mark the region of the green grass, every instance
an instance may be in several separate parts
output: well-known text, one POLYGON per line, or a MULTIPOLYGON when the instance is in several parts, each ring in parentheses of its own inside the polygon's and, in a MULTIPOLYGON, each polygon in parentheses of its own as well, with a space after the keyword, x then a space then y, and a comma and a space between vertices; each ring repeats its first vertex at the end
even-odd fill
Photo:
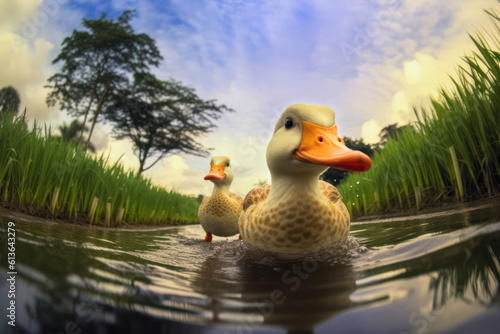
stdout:
POLYGON ((111 164, 108 157, 104 155, 96 157, 73 144, 62 141, 59 137, 52 136, 49 128, 45 127, 41 129, 36 122, 32 131, 28 130, 23 116, 15 118, 10 114, 0 121, 0 203, 4 206, 47 217, 59 217, 75 221, 90 221, 89 213, 94 196, 99 199, 93 218, 94 224, 105 224, 106 202, 111 204, 111 216, 110 225, 119 225, 124 222, 129 225, 148 224, 176 224, 196 222, 199 203, 196 199, 156 186, 147 178, 137 176, 133 170, 125 170, 120 163, 111 164), (60 189, 53 211, 51 205, 56 187, 60 189), (124 208, 124 215, 120 222, 116 221, 119 209, 124 208))
POLYGON ((486 11, 495 26, 492 32, 469 35, 477 49, 469 56, 464 57, 458 69, 458 77, 451 79, 452 85, 449 89, 441 89, 437 98, 431 99, 431 108, 413 109, 417 117, 416 130, 406 130, 398 140, 389 140, 384 149, 372 157, 372 167, 367 173, 351 173, 339 187, 347 207, 353 216, 382 213, 389 211, 416 209, 416 187, 420 188, 424 207, 452 200, 466 201, 496 195, 500 190, 500 20, 497 13, 486 11), (456 162, 450 151, 456 151, 456 162))

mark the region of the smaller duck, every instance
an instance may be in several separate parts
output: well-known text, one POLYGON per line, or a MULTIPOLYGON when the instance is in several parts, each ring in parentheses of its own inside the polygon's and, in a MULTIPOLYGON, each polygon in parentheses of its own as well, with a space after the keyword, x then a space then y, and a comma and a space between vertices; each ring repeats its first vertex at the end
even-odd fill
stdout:
POLYGON ((200 206, 198 214, 199 221, 206 233, 205 242, 212 242, 212 235, 227 237, 235 235, 239 232, 238 220, 243 208, 243 199, 238 195, 229 191, 234 176, 231 168, 230 159, 224 156, 217 156, 211 158, 210 170, 209 174, 204 177, 204 180, 209 180, 215 184, 211 195, 204 198, 200 206))

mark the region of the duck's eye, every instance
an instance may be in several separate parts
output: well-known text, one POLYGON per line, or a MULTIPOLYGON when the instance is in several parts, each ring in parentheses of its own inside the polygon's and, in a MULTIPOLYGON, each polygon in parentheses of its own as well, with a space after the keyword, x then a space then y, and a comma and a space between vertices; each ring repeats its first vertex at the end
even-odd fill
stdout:
POLYGON ((287 117, 285 121, 285 128, 290 129, 293 125, 293 119, 292 121, 291 117, 287 117))
POLYGON ((227 162, 225 166, 228 167, 229 167, 229 162, 227 162))

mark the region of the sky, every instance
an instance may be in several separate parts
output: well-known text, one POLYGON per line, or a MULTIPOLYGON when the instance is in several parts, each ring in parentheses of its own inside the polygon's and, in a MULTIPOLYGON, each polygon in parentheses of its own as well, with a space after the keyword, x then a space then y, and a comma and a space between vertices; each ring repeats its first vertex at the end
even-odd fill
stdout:
MULTIPOLYGON (((413 106, 424 106, 440 87, 450 87, 449 75, 454 75, 462 57, 471 53, 473 46, 468 35, 487 25, 486 9, 500 10, 500 4, 494 0, 407 0, 287 0, 196 0, 24 0, 14 1, 0 0, 0 88, 11 84, 18 89, 29 119, 48 124, 53 128, 72 120, 65 112, 45 104, 47 79, 60 69, 60 64, 53 65, 52 60, 59 54, 61 42, 75 30, 81 30, 81 18, 98 18, 104 11, 109 18, 115 18, 128 9, 135 9, 136 13, 131 23, 136 33, 146 33, 155 39, 164 59, 158 68, 151 70, 161 79, 173 78, 192 88, 204 99, 213 99, 235 110, 218 120, 216 130, 198 139, 204 146, 212 148, 211 155, 225 155, 230 157, 235 177, 231 189, 242 197, 260 181, 271 181, 265 159, 265 151, 278 117, 285 108, 294 103, 324 104, 335 111, 340 136, 360 137, 369 143, 377 143, 380 130, 385 126, 396 122, 401 125, 414 121, 413 106)), ((172 155, 163 159, 144 174, 157 184, 188 194, 211 194, 212 184, 202 179, 209 171, 210 157, 172 155)), ((128 140, 113 140, 109 126, 99 124, 92 140, 101 153, 109 154, 112 161, 119 159, 128 168, 137 169, 139 164, 128 140)))

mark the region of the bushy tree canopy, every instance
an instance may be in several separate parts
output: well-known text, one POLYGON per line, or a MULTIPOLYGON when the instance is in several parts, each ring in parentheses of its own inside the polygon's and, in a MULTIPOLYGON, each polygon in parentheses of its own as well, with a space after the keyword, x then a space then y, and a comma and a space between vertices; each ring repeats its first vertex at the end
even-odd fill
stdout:
POLYGON ((380 144, 382 145, 386 143, 389 139, 392 139, 397 140, 400 134, 404 131, 408 129, 413 129, 413 127, 409 124, 401 126, 398 126, 398 123, 396 123, 388 125, 381 130, 379 134, 380 139, 380 144))
POLYGON ((0 90, 0 113, 13 112, 14 116, 18 114, 21 101, 19 92, 12 86, 6 86, 0 90))
POLYGON ((218 119, 223 112, 232 110, 224 105, 219 105, 213 100, 203 100, 196 93, 194 89, 184 86, 179 82, 171 79, 167 81, 160 80, 150 73, 141 72, 135 74, 133 84, 116 91, 110 97, 110 103, 106 105, 104 112, 106 119, 110 120, 113 126, 113 133, 116 139, 129 138, 133 143, 136 154, 140 161, 139 173, 149 169, 161 159, 169 154, 182 153, 196 155, 204 155, 208 153, 207 149, 197 141, 197 137, 210 131, 215 127, 213 121, 218 119))
POLYGON ((71 115, 77 117, 85 115, 84 124, 86 123, 88 114, 92 112, 92 124, 87 142, 89 142, 96 122, 99 117, 102 106, 106 104, 111 92, 128 83, 128 77, 138 71, 145 71, 151 66, 157 66, 162 58, 154 40, 146 34, 136 34, 130 23, 134 11, 125 11, 115 20, 106 18, 106 13, 98 19, 82 19, 83 30, 74 30, 71 36, 64 39, 60 54, 53 60, 53 64, 63 63, 60 72, 55 74, 48 79, 48 86, 51 90, 46 100, 49 107, 59 103, 61 110, 65 110, 71 115))

